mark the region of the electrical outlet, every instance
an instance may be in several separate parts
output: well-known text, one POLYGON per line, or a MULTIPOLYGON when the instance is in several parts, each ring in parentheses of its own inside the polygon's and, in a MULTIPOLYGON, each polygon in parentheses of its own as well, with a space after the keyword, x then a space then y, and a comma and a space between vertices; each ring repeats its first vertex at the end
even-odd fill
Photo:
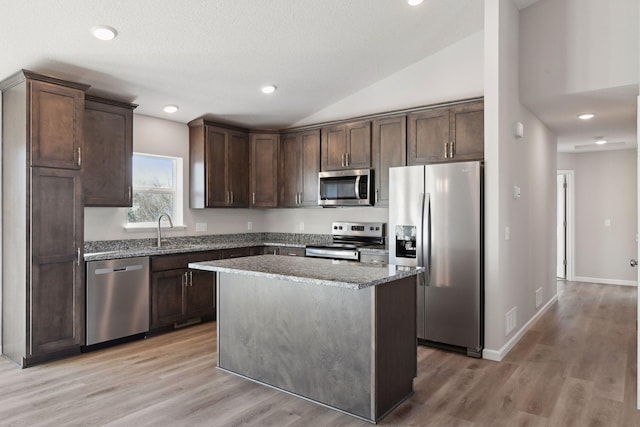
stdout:
POLYGON ((505 336, 507 336, 515 329, 517 322, 517 307, 513 307, 512 309, 508 311, 505 315, 505 336))
POLYGON ((247 228, 248 230, 252 230, 252 223, 253 222, 249 221, 247 223, 247 228))
POLYGON ((207 231, 207 223, 196 223, 196 232, 202 232, 207 231))
POLYGON ((543 288, 538 288, 535 292, 535 307, 537 308, 541 305, 542 301, 542 294, 543 288))
POLYGON ((510 239, 510 227, 508 226, 505 227, 504 237, 506 241, 509 241, 510 239))

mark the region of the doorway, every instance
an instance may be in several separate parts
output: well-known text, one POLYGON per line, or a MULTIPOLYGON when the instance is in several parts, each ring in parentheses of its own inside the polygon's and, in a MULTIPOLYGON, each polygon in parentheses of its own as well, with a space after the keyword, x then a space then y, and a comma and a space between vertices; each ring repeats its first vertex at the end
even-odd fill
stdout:
POLYGON ((573 271, 573 175, 574 171, 570 170, 558 170, 557 173, 557 279, 572 281, 574 276, 573 271))

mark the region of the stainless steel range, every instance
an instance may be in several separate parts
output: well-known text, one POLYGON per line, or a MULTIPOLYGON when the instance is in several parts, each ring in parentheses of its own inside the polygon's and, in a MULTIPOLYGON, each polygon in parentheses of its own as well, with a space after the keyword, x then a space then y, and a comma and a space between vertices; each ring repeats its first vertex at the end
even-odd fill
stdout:
POLYGON ((385 241, 385 225, 382 223, 360 222, 332 222, 332 243, 327 245, 306 246, 306 256, 341 260, 360 261, 360 253, 357 249, 367 246, 384 245, 385 241))

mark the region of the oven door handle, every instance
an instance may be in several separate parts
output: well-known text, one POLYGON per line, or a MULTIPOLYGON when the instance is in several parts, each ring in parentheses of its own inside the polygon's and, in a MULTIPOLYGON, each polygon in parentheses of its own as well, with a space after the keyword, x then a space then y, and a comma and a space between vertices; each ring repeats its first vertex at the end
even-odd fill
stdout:
POLYGON ((325 248, 315 248, 307 247, 305 251, 305 255, 309 257, 317 257, 333 259, 341 259, 359 261, 359 252, 356 250, 337 250, 325 248))

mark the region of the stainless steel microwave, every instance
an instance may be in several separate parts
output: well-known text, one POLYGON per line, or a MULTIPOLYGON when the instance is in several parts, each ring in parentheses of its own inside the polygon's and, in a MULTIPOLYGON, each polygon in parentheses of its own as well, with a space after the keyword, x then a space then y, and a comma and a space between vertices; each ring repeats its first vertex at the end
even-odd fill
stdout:
POLYGON ((373 206, 372 189, 374 181, 373 176, 373 169, 358 169, 356 170, 328 171, 319 173, 319 195, 318 200, 319 205, 328 207, 343 206, 373 206))

